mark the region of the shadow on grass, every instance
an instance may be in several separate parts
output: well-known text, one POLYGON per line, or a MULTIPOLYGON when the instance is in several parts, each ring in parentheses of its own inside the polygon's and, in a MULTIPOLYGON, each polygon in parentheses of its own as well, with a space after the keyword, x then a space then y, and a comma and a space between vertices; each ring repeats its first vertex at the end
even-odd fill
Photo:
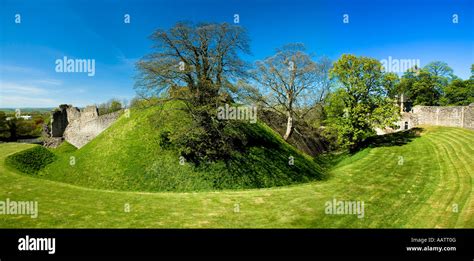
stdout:
POLYGON ((351 150, 339 151, 337 152, 321 154, 314 158, 314 161, 321 166, 324 170, 329 170, 339 165, 339 163, 353 156, 359 152, 363 154, 362 151, 367 148, 383 147, 400 146, 406 145, 414 139, 420 136, 420 133, 424 130, 421 128, 411 128, 413 129, 377 136, 373 136, 367 139, 356 147, 351 150))
POLYGON ((376 136, 373 136, 368 138, 358 146, 355 150, 351 152, 352 154, 366 148, 382 147, 401 146, 406 145, 414 139, 420 136, 420 133, 424 130, 418 127, 414 128, 408 130, 376 136))

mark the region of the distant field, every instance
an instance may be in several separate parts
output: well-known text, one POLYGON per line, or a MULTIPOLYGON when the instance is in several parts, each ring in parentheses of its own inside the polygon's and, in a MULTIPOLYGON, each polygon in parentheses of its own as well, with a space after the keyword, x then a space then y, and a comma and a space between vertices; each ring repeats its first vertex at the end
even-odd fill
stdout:
POLYGON ((233 191, 186 193, 168 193, 117 192, 98 189, 92 189, 26 176, 6 167, 3 161, 7 155, 35 146, 15 143, 0 144, 0 199, 23 200, 37 200, 39 204, 39 215, 38 219, 17 215, 0 215, 0 228, 127 228, 131 227, 144 228, 156 227, 233 228, 440 228, 474 228, 474 199, 472 189, 474 174, 474 132, 460 128, 426 127, 422 135, 404 145, 369 148, 342 160, 330 170, 330 176, 328 180, 277 188, 233 191), (365 214, 362 219, 352 215, 325 215, 325 202, 335 199, 342 200, 357 200, 365 202, 365 214), (131 212, 123 211, 127 203, 131 212))
MULTIPOLYGON (((40 113, 49 112, 53 110, 55 108, 18 108, 23 113, 39 112, 40 113)), ((0 111, 2 111, 6 113, 15 113, 17 108, 4 108, 0 108, 0 111)))

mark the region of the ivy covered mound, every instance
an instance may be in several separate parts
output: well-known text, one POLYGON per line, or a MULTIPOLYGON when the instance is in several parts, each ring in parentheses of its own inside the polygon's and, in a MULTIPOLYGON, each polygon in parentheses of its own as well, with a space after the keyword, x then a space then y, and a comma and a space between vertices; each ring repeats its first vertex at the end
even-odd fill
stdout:
POLYGON ((324 175, 321 167, 310 157, 298 151, 283 141, 280 136, 263 123, 238 122, 233 134, 246 136, 245 150, 233 151, 231 159, 199 164, 192 163, 181 157, 182 152, 168 143, 174 143, 173 137, 180 136, 175 134, 187 134, 192 126, 191 116, 183 110, 184 105, 179 102, 169 102, 163 105, 142 109, 132 109, 129 115, 123 115, 110 127, 85 146, 78 150, 65 142, 58 148, 53 150, 56 159, 36 174, 37 177, 93 188, 127 191, 145 191, 149 192, 166 191, 205 191, 227 189, 245 189, 281 186, 323 179, 324 175))
POLYGON ((41 146, 37 146, 32 148, 19 152, 7 157, 6 162, 8 165, 24 173, 34 175, 38 173, 42 169, 54 161, 55 155, 47 149, 41 146))

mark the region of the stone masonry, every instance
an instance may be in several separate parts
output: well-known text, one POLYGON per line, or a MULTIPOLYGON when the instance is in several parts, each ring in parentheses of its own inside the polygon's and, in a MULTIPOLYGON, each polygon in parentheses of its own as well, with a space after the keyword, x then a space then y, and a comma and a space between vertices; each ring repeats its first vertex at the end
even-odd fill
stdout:
POLYGON ((417 105, 411 108, 411 104, 407 107, 402 95, 402 101, 400 105, 401 111, 401 119, 395 124, 399 126, 396 130, 388 127, 383 129, 377 128, 375 130, 378 135, 409 129, 422 125, 446 126, 449 127, 459 127, 474 130, 474 103, 467 106, 423 106, 417 105))
POLYGON ((51 130, 52 137, 62 137, 71 144, 78 148, 81 148, 110 126, 120 115, 121 111, 99 116, 97 106, 88 106, 81 111, 78 108, 71 105, 61 105, 59 112, 57 109, 52 115, 52 123, 51 130))
POLYGON ((421 125, 429 125, 453 127, 460 127, 474 130, 474 104, 470 104, 469 106, 419 106, 421 105, 414 106, 410 112, 401 112, 401 118, 397 125, 400 126, 400 130, 409 129, 421 125))
POLYGON ((467 106, 417 106, 413 107, 413 114, 417 116, 417 120, 416 125, 433 125, 446 126, 466 128, 470 129, 474 129, 474 104, 467 106))
POLYGON ((67 113, 66 111, 69 107, 69 105, 63 104, 59 106, 59 109, 54 110, 51 115, 51 137, 62 137, 65 130, 68 124, 67 113))

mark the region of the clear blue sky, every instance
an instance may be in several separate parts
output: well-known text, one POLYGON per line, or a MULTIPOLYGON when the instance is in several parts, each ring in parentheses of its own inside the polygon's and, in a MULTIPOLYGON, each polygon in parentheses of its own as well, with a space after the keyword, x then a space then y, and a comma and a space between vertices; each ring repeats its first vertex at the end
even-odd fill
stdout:
POLYGON ((466 0, 384 1, 339 0, 317 1, 286 0, 282 1, 207 0, 203 1, 192 0, 146 1, 114 0, 64 1, 0 0, 0 107, 54 107, 63 102, 79 106, 103 102, 111 98, 128 99, 134 97, 134 63, 150 51, 151 43, 148 37, 156 28, 169 28, 178 21, 211 22, 233 22, 234 14, 240 14, 240 25, 247 29, 251 42, 252 55, 244 58, 250 62, 270 56, 275 49, 287 43, 303 42, 312 54, 328 56, 335 61, 343 52, 383 59, 390 57, 401 59, 420 59, 422 66, 431 61, 438 60, 445 61, 453 68, 456 75, 465 79, 470 76, 470 66, 474 61, 474 34, 473 1, 466 0), (72 58, 96 59, 95 77, 89 77, 84 73, 55 73, 55 60, 65 56, 72 58), (123 24, 124 14, 131 14, 131 24, 123 24), (349 24, 342 24, 342 14, 349 14, 349 24), (459 14, 459 24, 452 24, 452 14, 459 14), (15 24, 15 14, 21 14, 21 24, 15 24))

